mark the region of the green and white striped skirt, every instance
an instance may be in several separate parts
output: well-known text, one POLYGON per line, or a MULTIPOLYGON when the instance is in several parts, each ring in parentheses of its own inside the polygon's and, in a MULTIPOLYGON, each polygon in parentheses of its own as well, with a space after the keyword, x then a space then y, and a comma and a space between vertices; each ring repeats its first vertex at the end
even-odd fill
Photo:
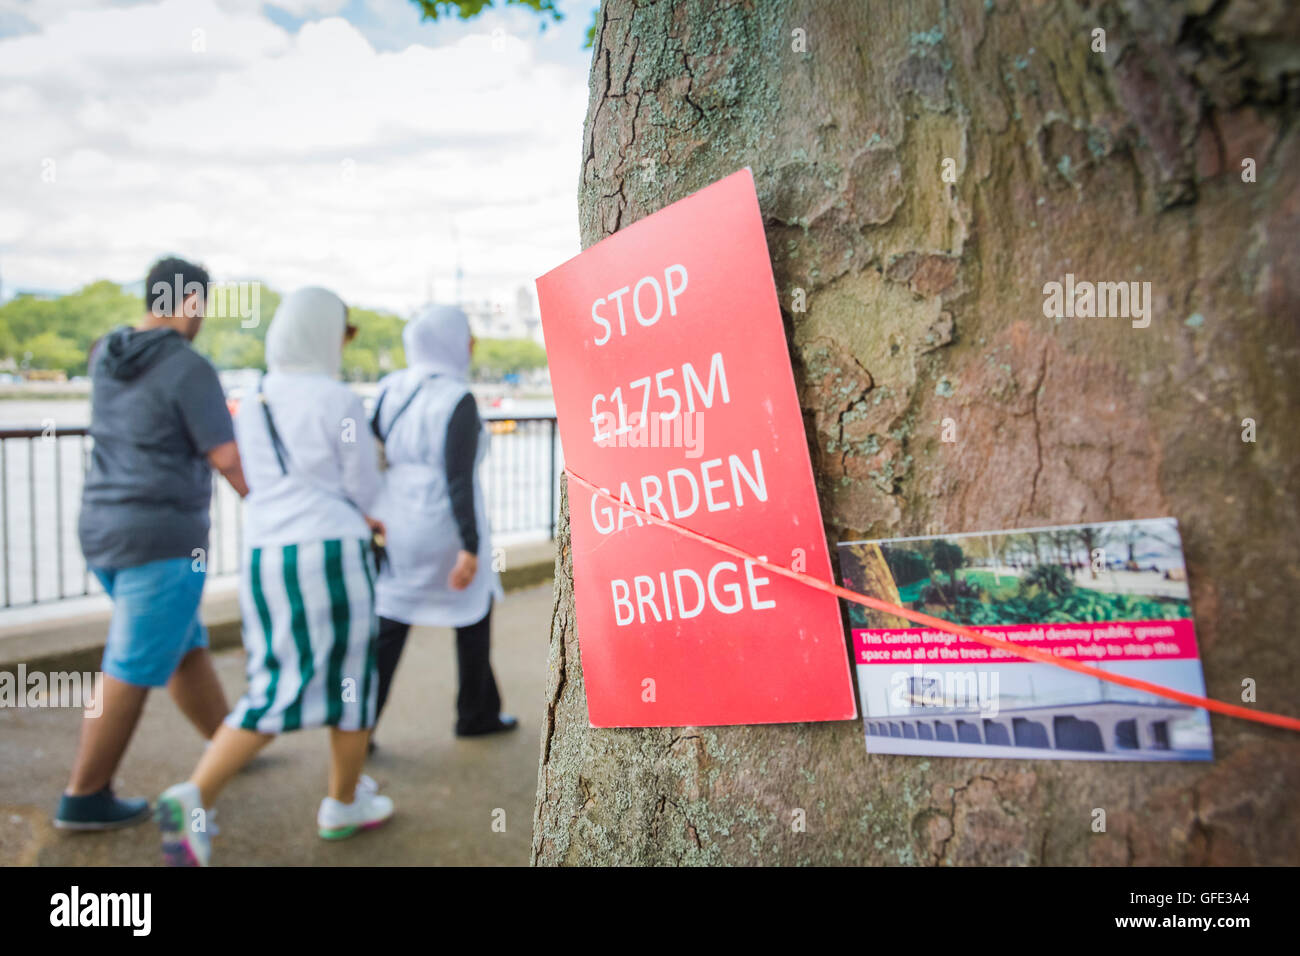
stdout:
POLYGON ((376 719, 377 679, 376 649, 377 621, 368 541, 349 539, 250 549, 241 572, 240 595, 248 688, 225 721, 231 726, 266 734, 323 726, 355 731, 372 727, 376 719))

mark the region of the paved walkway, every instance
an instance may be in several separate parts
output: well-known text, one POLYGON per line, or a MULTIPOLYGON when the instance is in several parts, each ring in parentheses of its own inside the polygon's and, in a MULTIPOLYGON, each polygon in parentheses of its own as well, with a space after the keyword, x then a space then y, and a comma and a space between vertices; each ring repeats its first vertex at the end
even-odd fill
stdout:
MULTIPOLYGON (((450 630, 417 627, 409 640, 367 770, 396 802, 397 814, 387 827, 338 844, 321 841, 315 833, 315 813, 326 786, 327 744, 323 730, 293 733, 273 742, 229 787, 218 802, 214 865, 526 865, 529 853, 544 696, 551 585, 510 592, 494 613, 492 657, 506 709, 519 716, 523 727, 509 735, 460 741, 451 733, 456 685, 454 643, 450 630), (494 810, 505 810, 505 832, 493 832, 494 810)), ((69 834, 54 830, 48 821, 65 781, 78 736, 80 711, 0 708, 0 865, 154 865, 160 862, 157 831, 152 824, 104 834, 69 834)), ((116 783, 119 794, 155 796, 168 785, 189 775, 203 744, 165 692, 153 693, 116 783)), ((244 687, 242 650, 218 652, 217 669, 232 705, 244 687)))

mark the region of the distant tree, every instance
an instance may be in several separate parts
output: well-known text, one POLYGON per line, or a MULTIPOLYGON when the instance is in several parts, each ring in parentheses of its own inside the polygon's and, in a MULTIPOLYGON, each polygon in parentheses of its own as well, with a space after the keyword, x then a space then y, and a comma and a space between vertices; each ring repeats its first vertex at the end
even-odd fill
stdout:
POLYGON ((349 321, 359 329, 357 335, 343 351, 343 365, 345 373, 351 379, 373 380, 397 368, 405 367, 405 354, 400 340, 406 321, 395 315, 354 307, 349 311, 349 321))
POLYGON ((24 342, 19 360, 23 367, 35 369, 70 369, 84 363, 84 355, 77 343, 52 331, 46 331, 24 342))
POLYGON ((219 369, 263 368, 265 363, 264 344, 267 328, 280 302, 280 295, 260 281, 254 281, 257 293, 256 302, 246 293, 209 294, 206 317, 193 346, 204 355, 219 369), (251 314, 241 314, 247 307, 251 314), (255 315, 250 307, 256 304, 255 315))
MULTIPOLYGON (((119 284, 101 279, 69 294, 52 299, 19 296, 0 307, 0 358, 11 358, 21 366, 43 369, 61 369, 71 376, 87 373, 87 355, 94 342, 115 327, 136 325, 143 313, 143 298, 124 291, 119 284)), ((210 298, 207 314, 193 346, 219 369, 263 368, 265 364, 264 344, 266 332, 282 299, 276 291, 258 282, 256 314, 240 314, 253 303, 250 297, 210 298)), ((392 314, 355 307, 350 309, 350 321, 359 328, 357 336, 344 350, 342 367, 346 379, 371 380, 406 363, 401 341, 405 320, 392 314)), ((520 368, 533 367, 539 351, 545 364, 544 352, 538 349, 519 353, 512 362, 520 368)))
MULTIPOLYGON (((421 11, 422 20, 436 20, 448 16, 454 16, 462 20, 471 19, 494 5, 493 0, 411 0, 421 11)), ((560 21, 565 17, 555 6, 554 0, 503 0, 502 6, 518 6, 533 10, 552 21, 560 21)), ((598 8, 593 11, 592 18, 585 35, 584 49, 594 45, 598 12, 598 8)), ((544 30, 548 20, 543 19, 541 25, 544 30)))
POLYGON ((135 323, 144 309, 142 299, 126 292, 115 282, 99 281, 86 286, 76 292, 53 299, 41 299, 23 294, 0 306, 0 357, 10 358, 34 368, 61 369, 70 375, 84 374, 86 370, 86 354, 94 341, 116 326, 135 323))
POLYGON ((471 367, 476 376, 496 379, 508 374, 542 368, 546 365, 545 350, 534 341, 527 339, 477 339, 475 344, 471 367))
MULTIPOLYGON (((422 19, 435 21, 445 16, 454 16, 462 20, 468 20, 495 6, 494 0, 412 0, 421 11, 422 19)), ((501 5, 505 7, 516 6, 530 9, 542 15, 548 15, 552 21, 563 20, 563 14, 557 9, 553 0, 502 0, 501 5)))
POLYGON ((196 348, 219 369, 258 368, 264 366, 264 344, 262 338, 251 333, 247 330, 218 328, 209 330, 206 323, 195 343, 196 348))

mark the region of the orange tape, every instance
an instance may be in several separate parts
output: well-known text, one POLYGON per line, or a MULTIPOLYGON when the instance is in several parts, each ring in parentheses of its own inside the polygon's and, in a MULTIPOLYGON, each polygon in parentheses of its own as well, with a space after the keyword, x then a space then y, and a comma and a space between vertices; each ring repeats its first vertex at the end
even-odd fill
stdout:
POLYGON ((1184 692, 1125 675, 1108 672, 1069 658, 1060 658, 1038 648, 1023 646, 935 617, 870 597, 770 562, 736 547, 674 523, 613 496, 565 467, 567 477, 597 496, 633 513, 652 524, 667 528, 683 536, 770 571, 848 601, 904 618, 927 627, 964 637, 990 647, 1000 648, 1028 659, 1050 664, 1085 675, 1228 716, 1300 732, 1300 719, 1263 711, 1259 711, 1184 692))

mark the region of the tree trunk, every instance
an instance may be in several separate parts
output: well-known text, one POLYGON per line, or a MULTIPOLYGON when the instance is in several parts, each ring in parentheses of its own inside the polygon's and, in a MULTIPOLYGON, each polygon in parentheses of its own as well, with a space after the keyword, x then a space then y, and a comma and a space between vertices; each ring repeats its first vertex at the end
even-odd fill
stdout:
MULTIPOLYGON (((1284 2, 1101 3, 919 0, 867 3, 604 0, 597 25, 579 202, 584 246, 748 164, 756 180, 830 541, 1172 515, 1180 520, 1209 695, 1237 702, 1251 677, 1262 709, 1295 713, 1300 674, 1294 623, 1300 612, 1299 522, 1300 138, 1297 127, 1300 13, 1284 2), (1045 318, 1043 286, 1069 273, 1085 281, 1150 281, 1151 325, 1136 329, 1127 318, 1045 318), (1105 52, 1093 52, 1094 28, 1105 29, 1105 52), (1253 160, 1258 181, 1242 181, 1245 159, 1253 160), (957 441, 941 440, 950 418, 957 441)), ((1214 718, 1215 762, 1207 764, 941 759, 866 754, 861 722, 719 728, 589 729, 575 622, 566 506, 562 516, 533 853, 536 864, 1300 863, 1300 737, 1238 720, 1214 718), (1106 811, 1106 832, 1094 832, 1095 808, 1106 811)))
MULTIPOLYGON (((890 571, 881 548, 878 544, 858 542, 849 547, 848 561, 853 565, 851 578, 863 592, 900 606, 902 601, 893 575, 890 571)), ((911 623, 905 618, 857 605, 850 613, 859 617, 861 622, 852 626, 875 629, 911 627, 911 623)), ((845 559, 841 558, 841 567, 845 559)))

